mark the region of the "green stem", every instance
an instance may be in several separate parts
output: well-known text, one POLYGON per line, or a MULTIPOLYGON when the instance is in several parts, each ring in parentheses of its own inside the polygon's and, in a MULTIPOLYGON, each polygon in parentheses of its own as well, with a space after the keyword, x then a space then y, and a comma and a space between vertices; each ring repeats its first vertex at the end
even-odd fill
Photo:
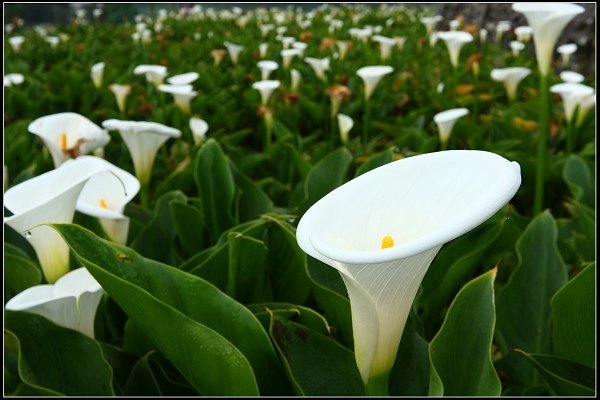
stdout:
POLYGON ((368 381, 365 385, 365 390, 366 396, 389 396, 388 387, 389 371, 381 375, 375 376, 371 376, 368 381))
POLYGON ((364 115, 363 120, 363 145, 367 146, 366 145, 368 140, 370 124, 370 103, 369 99, 365 99, 364 115))
POLYGON ((549 86, 550 80, 548 75, 541 75, 540 82, 540 119, 536 169, 536 176, 534 202, 534 216, 542 212, 543 204, 544 175, 546 168, 546 159, 548 155, 547 143, 550 131, 550 105, 549 86))
POLYGON ((149 204, 148 193, 148 184, 146 183, 140 185, 140 196, 141 206, 145 208, 148 208, 149 204))
POLYGON ((573 151, 574 146, 575 142, 575 129, 574 129, 572 121, 566 121, 566 150, 567 154, 571 154, 573 151))

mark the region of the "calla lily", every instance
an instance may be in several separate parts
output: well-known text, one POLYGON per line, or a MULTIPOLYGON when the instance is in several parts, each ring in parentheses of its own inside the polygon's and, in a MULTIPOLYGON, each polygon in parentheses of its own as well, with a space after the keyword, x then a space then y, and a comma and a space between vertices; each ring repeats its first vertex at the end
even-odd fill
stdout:
POLYGON ((579 83, 583 82, 584 78, 584 76, 576 72, 572 71, 564 71, 560 73, 560 77, 563 82, 568 83, 579 83))
POLYGON ((253 83, 252 87, 260 92, 261 98, 261 104, 266 105, 273 91, 280 86, 280 81, 276 80, 264 80, 258 81, 253 83))
POLYGON ((224 46, 225 46, 233 64, 237 64, 239 57, 240 54, 243 49, 243 46, 228 42, 224 42, 224 46))
POLYGON ((203 143, 206 137, 206 133, 209 128, 207 122, 202 119, 195 117, 191 117, 189 123, 189 125, 192 132, 195 145, 198 146, 203 143))
MULTIPOLYGON (((81 192, 76 206, 76 210, 87 215, 99 218, 99 222, 110 240, 121 245, 126 245, 129 228, 129 218, 123 214, 125 206, 136 196, 140 189, 140 183, 133 175, 103 159, 91 156, 82 156, 77 159, 87 159, 105 168, 107 172, 101 172, 90 178, 81 192)), ((67 160, 64 165, 74 162, 74 160, 67 160)))
POLYGON ((101 62, 94 64, 91 68, 91 76, 94 86, 98 89, 102 86, 103 76, 105 66, 105 62, 101 62))
POLYGON ((335 43, 338 48, 339 52, 339 58, 342 62, 344 60, 348 51, 352 45, 352 41, 342 40, 337 40, 335 43))
POLYGON ((379 35, 373 35, 372 40, 379 43, 380 55, 382 60, 387 60, 390 56, 392 47, 396 44, 396 40, 394 39, 379 35))
POLYGON ((330 70, 330 61, 329 57, 323 58, 324 59, 319 59, 311 57, 306 57, 304 60, 310 65, 319 79, 324 81, 326 78, 325 71, 330 70))
POLYGON ((344 145, 348 143, 349 133, 354 126, 354 122, 352 118, 344 114, 337 114, 337 117, 341 141, 344 145))
POLYGON ((299 50, 298 56, 303 58, 304 52, 308 46, 306 43, 298 41, 296 41, 292 44, 292 48, 295 49, 299 50))
POLYGON ((218 66, 220 64, 226 53, 226 51, 222 49, 213 49, 210 54, 214 61, 214 66, 218 66))
POLYGON ((127 96, 131 93, 131 85, 111 84, 109 88, 115 96, 120 113, 125 113, 126 100, 127 96))
MULTIPOLYGON (((72 223, 78 197, 89 179, 99 173, 107 171, 106 166, 87 158, 78 158, 55 169, 30 179, 10 188, 4 195, 4 205, 13 215, 4 218, 4 222, 27 239, 35 250, 46 280, 51 284, 69 271, 69 247, 58 233, 53 229, 42 224, 53 223, 72 223)), ((113 179, 118 179, 113 175, 113 179)))
POLYGON ((420 22, 426 27, 427 35, 429 35, 434 31, 435 27, 439 21, 440 22, 443 18, 439 15, 435 15, 437 16, 429 17, 421 17, 420 22))
POLYGON ((509 43, 511 50, 511 51, 514 57, 517 57, 521 51, 525 48, 525 44, 519 41, 512 41, 509 43))
POLYGON ((402 50, 404 47, 406 41, 406 37, 402 36, 394 36, 393 39, 395 42, 395 44, 399 50, 402 50))
POLYGON ((94 321, 98 306, 104 292, 101 286, 83 266, 66 274, 52 284, 48 284, 33 286, 20 293, 8 301, 5 307, 7 310, 24 311, 42 316, 59 326, 76 330, 94 339, 94 321))
POLYGON ((446 32, 438 32, 439 38, 445 41, 447 46, 450 57, 451 63, 455 69, 458 66, 460 51, 464 44, 471 42, 474 39, 470 33, 462 31, 448 31, 446 32))
POLYGON ((16 73, 12 73, 4 76, 4 87, 8 87, 22 84, 24 81, 24 77, 22 74, 16 73))
POLYGON ((188 114, 190 113, 190 105, 191 101, 197 94, 197 92, 192 90, 192 85, 176 85, 162 84, 158 86, 159 90, 163 92, 169 93, 173 96, 175 103, 180 109, 183 113, 188 114))
POLYGON ((499 42, 501 41, 503 34, 511 29, 511 25, 510 21, 499 21, 496 26, 496 41, 499 42))
POLYGON ((578 14, 583 12, 584 8, 578 5, 570 3, 524 3, 514 3, 512 7, 514 11, 524 14, 529 24, 533 29, 533 37, 535 45, 537 62, 540 73, 544 76, 549 75, 553 50, 557 40, 566 25, 578 14))
POLYGON ((483 28, 479 30, 479 34, 480 40, 481 43, 485 43, 487 39, 488 32, 487 29, 483 28))
POLYGON ((406 158, 377 168, 358 177, 329 193, 310 208, 300 220, 296 234, 299 246, 309 255, 338 270, 348 291, 351 307, 356 362, 369 396, 387 394, 388 374, 393 365, 406 321, 422 279, 439 249, 446 243, 462 235, 481 224, 493 215, 514 196, 521 183, 519 164, 492 153, 472 150, 457 150, 432 153, 406 158))
POLYGON ((286 49, 282 50, 280 54, 281 54, 283 61, 283 65, 284 69, 289 67, 294 56, 298 56, 302 53, 299 49, 293 48, 291 49, 286 49))
POLYGON ((10 45, 15 52, 19 52, 21 49, 25 39, 23 36, 13 36, 8 39, 10 45))
POLYGON ((533 33, 533 28, 529 26, 518 26, 520 27, 516 27, 514 31, 518 41, 525 43, 526 42, 530 41, 533 33))
POLYGON ((491 75, 492 79, 496 81, 503 82, 507 95, 510 100, 516 99, 518 85, 521 81, 523 79, 528 76, 531 72, 530 68, 520 67, 509 67, 511 68, 495 69, 491 70, 491 75))
POLYGON ((177 129, 153 122, 137 121, 127 121, 112 119, 102 122, 103 127, 109 130, 118 130, 120 133, 131 155, 135 170, 136 176, 142 186, 146 186, 149 182, 154 161, 159 148, 171 137, 181 137, 181 131, 177 129))
POLYGON ((296 40, 294 37, 290 36, 283 36, 280 41, 282 42, 283 49, 288 49, 296 40))
POLYGON ((290 89, 294 92, 297 92, 301 81, 302 76, 301 76, 300 72, 295 69, 291 69, 290 73, 291 79, 291 85, 290 89))
POLYGON ((40 137, 48 149, 52 157, 55 167, 57 167, 70 158, 75 158, 80 155, 88 153, 98 148, 105 146, 110 140, 110 136, 102 128, 95 124, 87 118, 79 114, 70 112, 65 112, 41 117, 30 123, 28 127, 29 132, 40 137))
POLYGON ((552 93, 556 93, 560 95, 562 99, 566 122, 570 123, 575 114, 575 111, 581 101, 587 96, 594 94, 594 89, 588 86, 578 83, 561 83, 552 86, 550 89, 552 93))
POLYGON ((134 69, 133 73, 137 75, 144 74, 147 80, 156 86, 162 84, 167 74, 167 67, 160 65, 150 65, 142 64, 144 65, 139 65, 134 69))
POLYGON ((434 121, 438 126, 440 141, 443 149, 445 147, 452 131, 454 125, 457 120, 462 117, 468 114, 469 110, 465 108, 457 108, 448 110, 438 113, 434 117, 434 121))
POLYGON ((461 24, 461 21, 456 19, 454 19, 449 22, 449 27, 451 31, 457 31, 459 28, 461 24))
POLYGON ((188 85, 192 83, 198 79, 200 75, 196 72, 188 72, 190 73, 186 73, 173 76, 169 78, 167 78, 167 82, 172 85, 188 85))
POLYGON ((60 42, 60 41, 59 37, 55 36, 47 36, 46 35, 45 40, 52 48, 56 48, 56 47, 60 42))
POLYGON ((577 45, 573 43, 568 43, 570 44, 564 44, 560 46, 557 47, 557 51, 560 55, 561 53, 562 61, 563 65, 567 65, 570 59, 571 55, 575 53, 577 49, 577 45))
POLYGON ((361 77, 364 83, 365 87, 365 99, 368 101, 374 89, 383 76, 393 72, 394 69, 390 66, 366 66, 368 67, 363 67, 357 70, 357 74, 361 77))
POLYGON ((596 98, 595 93, 583 97, 579 102, 577 118, 576 125, 578 127, 582 124, 586 116, 591 109, 595 107, 596 103, 596 98))
POLYGON ((269 47, 269 43, 263 43, 259 44, 259 56, 261 59, 266 57, 267 51, 269 47))
POLYGON ((261 79, 264 80, 268 80, 269 76, 271 72, 277 70, 279 66, 277 62, 269 60, 262 60, 257 63, 257 65, 261 71, 261 79))

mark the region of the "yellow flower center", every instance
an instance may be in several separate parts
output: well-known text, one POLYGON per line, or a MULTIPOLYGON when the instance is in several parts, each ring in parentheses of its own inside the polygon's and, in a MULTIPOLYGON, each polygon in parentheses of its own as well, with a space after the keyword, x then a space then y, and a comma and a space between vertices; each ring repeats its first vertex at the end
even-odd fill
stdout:
POLYGON ((108 209, 108 206, 104 198, 100 198, 99 202, 100 206, 101 207, 105 209, 108 209))
POLYGON ((388 235, 386 235, 382 238, 381 245, 381 249, 384 249, 392 247, 395 245, 392 237, 388 235))
POLYGON ((67 136, 65 132, 64 132, 60 134, 59 140, 59 144, 60 148, 63 152, 67 150, 67 136))

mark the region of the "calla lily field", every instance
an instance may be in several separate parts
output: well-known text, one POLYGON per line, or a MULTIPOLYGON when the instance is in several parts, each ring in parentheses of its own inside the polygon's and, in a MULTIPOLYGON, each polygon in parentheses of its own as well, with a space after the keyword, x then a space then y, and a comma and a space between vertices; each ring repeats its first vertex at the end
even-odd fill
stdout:
POLYGON ((512 20, 479 24, 462 15, 443 18, 432 4, 270 4, 155 3, 139 14, 116 23, 104 16, 117 4, 73 3, 73 18, 67 23, 36 25, 15 17, 4 28, 4 396, 596 396, 596 288, 595 271, 596 185, 595 68, 582 68, 583 48, 565 38, 565 29, 586 9, 574 3, 508 3, 512 20))

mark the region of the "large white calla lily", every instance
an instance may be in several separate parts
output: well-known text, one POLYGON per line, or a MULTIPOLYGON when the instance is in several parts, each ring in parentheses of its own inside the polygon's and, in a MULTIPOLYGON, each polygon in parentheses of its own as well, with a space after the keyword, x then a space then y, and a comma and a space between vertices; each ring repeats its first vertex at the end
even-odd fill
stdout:
POLYGON ((396 161, 368 172, 332 191, 311 207, 300 220, 296 233, 299 246, 308 254, 338 270, 347 288, 351 306, 356 361, 368 395, 387 394, 387 377, 393 365, 406 320, 421 281, 434 257, 443 245, 476 227, 492 216, 514 196, 521 182, 519 165, 492 153, 481 151, 456 150, 426 154, 396 161))
POLYGON ((305 57, 305 61, 311 66, 314 71, 316 76, 321 80, 324 81, 326 78, 325 72, 330 69, 330 61, 329 57, 323 58, 324 59, 319 59, 311 57, 305 57))
POLYGON ((120 133, 131 155, 135 170, 135 173, 142 186, 146 186, 149 182, 155 158, 159 148, 170 138, 181 136, 181 131, 177 129, 153 122, 139 121, 126 121, 114 119, 110 119, 103 122, 102 126, 109 130, 118 130, 120 133))
POLYGON ((70 158, 75 158, 80 155, 87 154, 96 149, 103 147, 110 141, 110 137, 107 132, 87 118, 79 114, 70 112, 65 112, 41 117, 31 122, 28 127, 29 132, 40 137, 48 149, 52 157, 55 167, 57 167, 70 158))
POLYGON ((102 86, 105 64, 104 62, 100 62, 95 64, 91 67, 91 76, 94 86, 98 89, 102 86))
POLYGON ((193 89, 192 85, 186 84, 177 85, 167 84, 162 84, 158 86, 159 90, 166 93, 170 93, 173 97, 175 103, 183 113, 188 114, 190 113, 191 100, 198 94, 193 89))
POLYGON ((573 118, 576 110, 580 102, 587 96, 594 94, 594 89, 588 86, 578 83, 560 83, 552 86, 550 89, 552 93, 555 93, 560 95, 562 99, 566 122, 570 123, 573 118))
POLYGON ((521 67, 508 67, 510 68, 494 69, 491 72, 491 76, 493 80, 498 81, 503 83, 507 94, 507 97, 511 100, 516 99, 517 91, 518 84, 526 77, 532 72, 529 68, 521 67))
POLYGON ((94 323, 96 312, 104 291, 100 285, 85 268, 79 268, 64 275, 53 284, 48 284, 33 286, 20 293, 8 301, 5 307, 7 310, 24 311, 45 317, 59 326, 76 330, 94 339, 94 323))
POLYGON ((438 32, 438 36, 446 43, 450 58, 452 64, 454 68, 458 67, 460 52, 463 46, 467 43, 473 41, 473 37, 470 33, 462 31, 448 31, 446 32, 438 32))
POLYGON ((133 73, 137 75, 144 74, 148 82, 149 82, 156 86, 162 84, 167 74, 167 67, 160 65, 149 65, 143 64, 135 67, 133 73))
POLYGON ((261 104, 266 105, 271 95, 275 89, 279 88, 281 82, 277 80, 264 80, 262 81, 258 81, 253 83, 252 87, 257 90, 258 90, 261 96, 261 104))
MULTIPOLYGON (((96 162, 93 158, 84 158, 80 157, 53 170, 25 181, 7 190, 4 195, 4 205, 13 215, 4 218, 4 222, 27 239, 35 250, 46 280, 50 283, 54 282, 69 270, 69 248, 60 235, 53 229, 43 224, 52 223, 71 223, 79 195, 90 178, 108 170, 105 164, 96 162)), ((120 185, 121 183, 115 175, 111 175, 120 185)), ((124 190, 122 185, 120 191, 124 190)))
POLYGON ((434 121, 438 127, 440 140, 442 148, 444 149, 448 141, 454 125, 458 119, 468 114, 469 110, 465 108, 457 108, 448 110, 438 113, 434 117, 434 121))
POLYGON ((368 67, 363 67, 357 70, 357 74, 361 77, 364 83, 365 87, 365 99, 368 101, 373 91, 380 80, 386 75, 392 73, 394 69, 390 66, 366 66, 368 67))
POLYGON ((513 10, 523 14, 527 20, 529 25, 533 28, 533 36, 539 70, 543 76, 549 75, 553 50, 558 38, 565 27, 575 16, 583 12, 584 8, 578 5, 570 3, 555 3, 551 2, 543 3, 524 2, 512 4, 513 10))
MULTIPOLYGON (((129 228, 129 218, 123 214, 125 206, 136 196, 140 189, 140 184, 137 178, 126 171, 101 158, 90 156, 81 156, 78 160, 87 159, 105 168, 107 172, 102 172, 91 177, 81 192, 76 205, 76 210, 87 215, 99 218, 99 222, 109 239, 116 243, 126 245, 129 228)), ((68 160, 64 165, 74 162, 74 160, 68 160)))

